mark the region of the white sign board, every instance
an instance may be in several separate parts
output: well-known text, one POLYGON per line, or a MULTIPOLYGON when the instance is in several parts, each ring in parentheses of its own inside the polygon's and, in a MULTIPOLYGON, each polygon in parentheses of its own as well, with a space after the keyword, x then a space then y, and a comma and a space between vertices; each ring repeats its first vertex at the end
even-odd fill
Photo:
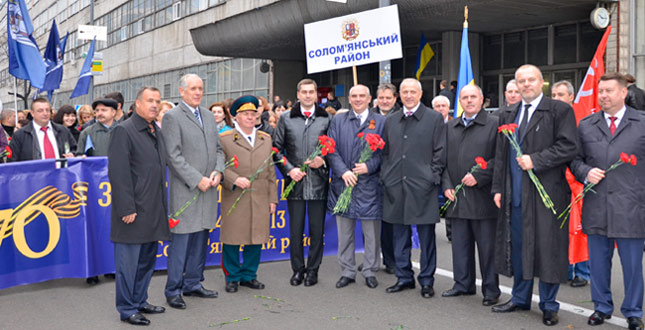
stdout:
POLYGON ((104 26, 82 25, 78 25, 78 37, 76 37, 80 40, 93 40, 95 36, 97 41, 107 41, 107 28, 108 27, 104 26))
POLYGON ((397 5, 385 7, 312 23, 304 25, 307 66, 309 74, 394 59, 402 58, 402 46, 397 5))

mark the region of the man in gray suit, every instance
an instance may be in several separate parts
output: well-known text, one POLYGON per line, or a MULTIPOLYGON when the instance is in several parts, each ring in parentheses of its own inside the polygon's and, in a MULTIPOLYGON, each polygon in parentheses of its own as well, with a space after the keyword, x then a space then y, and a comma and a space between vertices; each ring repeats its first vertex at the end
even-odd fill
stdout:
POLYGON ((171 307, 182 309, 187 307, 181 295, 215 299, 219 293, 204 288, 201 284, 206 258, 209 230, 215 227, 217 219, 217 188, 225 165, 215 120, 208 110, 200 108, 203 92, 203 82, 196 74, 186 74, 180 80, 179 91, 182 97, 181 103, 164 115, 162 124, 168 157, 170 215, 175 213, 198 193, 197 199, 181 213, 178 225, 172 229, 172 242, 168 249, 168 278, 165 289, 167 301, 171 307))

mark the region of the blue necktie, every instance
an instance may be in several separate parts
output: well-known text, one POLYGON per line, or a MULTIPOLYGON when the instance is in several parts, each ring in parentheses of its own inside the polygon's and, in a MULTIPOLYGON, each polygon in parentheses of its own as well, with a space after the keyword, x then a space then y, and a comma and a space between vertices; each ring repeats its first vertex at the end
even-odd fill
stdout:
POLYGON ((203 128, 203 124, 200 117, 199 109, 197 109, 199 108, 195 109, 194 114, 197 120, 203 128))
POLYGON ((470 124, 474 119, 475 118, 469 118, 463 117, 463 121, 465 126, 468 127, 470 124))

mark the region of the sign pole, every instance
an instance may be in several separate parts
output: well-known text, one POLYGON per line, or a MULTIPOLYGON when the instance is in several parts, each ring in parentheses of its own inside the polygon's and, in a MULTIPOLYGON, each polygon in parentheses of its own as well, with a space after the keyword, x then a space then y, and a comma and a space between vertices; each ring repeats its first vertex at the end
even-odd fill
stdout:
POLYGON ((357 71, 356 66, 352 66, 353 76, 353 80, 354 86, 358 85, 357 75, 357 71))
POLYGON ((16 128, 18 125, 18 116, 17 97, 17 79, 18 78, 14 77, 14 106, 15 122, 16 128))

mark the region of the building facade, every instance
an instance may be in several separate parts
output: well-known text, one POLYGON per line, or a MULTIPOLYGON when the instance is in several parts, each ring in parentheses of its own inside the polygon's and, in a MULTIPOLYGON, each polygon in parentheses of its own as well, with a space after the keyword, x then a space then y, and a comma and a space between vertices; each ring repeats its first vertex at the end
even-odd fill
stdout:
MULTIPOLYGON (((295 99, 295 83, 307 75, 302 24, 378 7, 379 0, 348 1, 344 4, 327 1, 277 0, 95 0, 93 11, 94 25, 107 26, 107 41, 98 41, 96 49, 103 57, 104 74, 94 77, 94 98, 113 91, 122 91, 128 107, 140 86, 151 85, 161 89, 163 100, 179 101, 178 78, 185 73, 195 73, 204 79, 205 104, 246 94, 265 96, 279 95, 284 99, 295 99)), ((437 93, 440 80, 457 80, 464 5, 470 5, 469 42, 476 83, 480 84, 493 108, 499 104, 505 84, 519 65, 529 63, 538 65, 545 74, 545 94, 550 94, 549 84, 562 79, 570 80, 576 88, 580 85, 603 32, 590 25, 590 13, 597 5, 609 9, 613 29, 609 39, 605 60, 607 70, 634 74, 641 89, 645 87, 645 2, 638 0, 616 0, 563 2, 560 8, 553 8, 553 1, 533 1, 531 7, 517 0, 467 1, 402 0, 393 2, 399 6, 404 58, 391 61, 391 75, 393 84, 414 75, 419 37, 424 32, 435 54, 421 76, 426 104, 437 93)), ((69 100, 83 63, 83 54, 89 49, 89 41, 77 39, 78 25, 91 23, 91 0, 27 0, 38 46, 44 51, 52 21, 56 20, 61 37, 70 32, 66 55, 63 81, 54 98, 54 106, 91 103, 88 95, 69 100)), ((336 90, 343 105, 348 106, 345 96, 352 83, 352 69, 345 69, 309 75, 322 87, 336 90)), ((4 55, 0 60, 0 99, 6 108, 13 108, 13 77, 8 74, 8 60, 4 55)), ((379 83, 379 64, 358 66, 358 81, 374 89, 379 83)), ((0 20, 0 34, 6 38, 6 14, 0 20)), ((1 10, 6 10, 6 0, 1 10)))

